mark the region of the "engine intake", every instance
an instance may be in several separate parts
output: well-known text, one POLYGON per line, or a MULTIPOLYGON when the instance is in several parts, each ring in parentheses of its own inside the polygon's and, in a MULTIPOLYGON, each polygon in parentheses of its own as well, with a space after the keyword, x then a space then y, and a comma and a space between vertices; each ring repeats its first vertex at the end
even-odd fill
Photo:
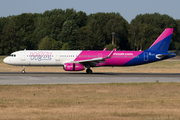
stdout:
POLYGON ((65 63, 63 69, 66 71, 80 71, 84 70, 84 66, 82 64, 74 63, 65 63))

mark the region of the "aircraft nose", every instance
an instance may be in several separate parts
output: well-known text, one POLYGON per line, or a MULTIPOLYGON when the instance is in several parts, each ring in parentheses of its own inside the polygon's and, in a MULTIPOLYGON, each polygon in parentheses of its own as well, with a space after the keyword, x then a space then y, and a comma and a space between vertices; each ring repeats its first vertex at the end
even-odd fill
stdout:
POLYGON ((9 63, 8 58, 7 57, 3 59, 3 62, 7 64, 9 63))

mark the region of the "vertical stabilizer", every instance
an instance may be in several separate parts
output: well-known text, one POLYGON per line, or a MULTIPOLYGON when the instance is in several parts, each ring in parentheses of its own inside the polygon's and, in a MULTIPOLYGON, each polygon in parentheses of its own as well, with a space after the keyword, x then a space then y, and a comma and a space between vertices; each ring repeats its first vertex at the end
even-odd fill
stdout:
POLYGON ((167 53, 171 39, 173 31, 173 28, 166 28, 163 32, 156 40, 150 47, 148 50, 153 51, 160 51, 164 53, 167 53))

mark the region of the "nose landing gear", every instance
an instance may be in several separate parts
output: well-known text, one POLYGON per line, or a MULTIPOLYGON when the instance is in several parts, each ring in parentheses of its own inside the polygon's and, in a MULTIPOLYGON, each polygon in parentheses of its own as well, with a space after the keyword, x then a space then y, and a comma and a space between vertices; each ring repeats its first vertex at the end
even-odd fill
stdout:
POLYGON ((25 66, 23 66, 23 70, 21 72, 23 75, 25 72, 25 66))

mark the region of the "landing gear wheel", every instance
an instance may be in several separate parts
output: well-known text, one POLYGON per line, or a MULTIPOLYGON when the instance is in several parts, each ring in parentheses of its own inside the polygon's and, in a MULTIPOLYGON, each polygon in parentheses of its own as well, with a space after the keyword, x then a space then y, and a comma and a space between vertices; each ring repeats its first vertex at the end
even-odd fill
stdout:
POLYGON ((25 70, 23 70, 20 72, 24 74, 25 72, 25 70))
POLYGON ((92 70, 91 69, 87 69, 86 72, 88 74, 92 74, 92 70))

